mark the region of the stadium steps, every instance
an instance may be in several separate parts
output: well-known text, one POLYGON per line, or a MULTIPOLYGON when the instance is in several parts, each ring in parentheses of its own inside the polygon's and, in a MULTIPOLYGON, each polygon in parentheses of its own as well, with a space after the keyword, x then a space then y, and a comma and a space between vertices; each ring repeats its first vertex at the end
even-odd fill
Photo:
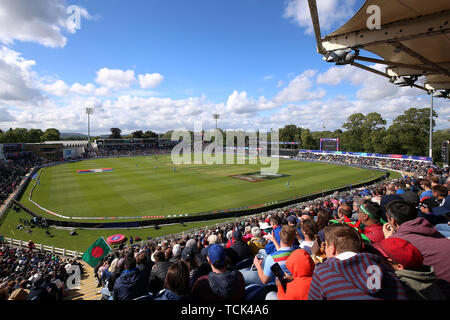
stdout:
POLYGON ((79 288, 75 288, 67 291, 67 295, 64 298, 64 300, 100 300, 101 294, 98 293, 101 288, 97 287, 97 283, 94 276, 92 267, 83 261, 79 260, 83 266, 83 270, 85 270, 84 276, 82 274, 79 288))

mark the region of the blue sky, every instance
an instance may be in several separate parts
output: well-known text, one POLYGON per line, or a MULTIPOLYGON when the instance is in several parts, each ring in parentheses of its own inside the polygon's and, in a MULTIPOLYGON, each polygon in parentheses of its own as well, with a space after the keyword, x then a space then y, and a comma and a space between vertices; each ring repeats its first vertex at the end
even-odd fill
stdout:
MULTIPOLYGON (((28 92, 33 99, 13 99, 0 95, 0 128, 19 127, 57 127, 60 131, 81 132, 85 131, 84 106, 94 103, 98 110, 93 118, 93 133, 107 133, 110 127, 120 127, 126 132, 140 129, 159 131, 191 126, 193 121, 203 120, 205 129, 213 126, 212 113, 219 112, 223 129, 251 129, 279 127, 292 123, 315 130, 338 129, 352 112, 379 112, 389 121, 409 107, 427 107, 428 99, 420 92, 392 87, 384 78, 365 74, 359 71, 326 63, 317 52, 314 36, 308 31, 309 13, 302 10, 307 0, 145 0, 120 1, 116 0, 81 0, 77 2, 58 0, 35 0, 30 8, 28 0, 1 0, 0 8, 16 17, 18 26, 22 18, 29 26, 21 28, 8 24, 9 30, 3 29, 7 21, 0 15, 0 46, 4 49, 0 58, 11 66, 3 68, 3 79, 11 78, 16 85, 15 93, 28 92), (70 5, 78 5, 87 13, 81 17, 81 28, 73 34, 66 30, 63 23, 67 16, 63 9, 70 5), (146 74, 150 82, 143 85, 138 79, 146 74), (74 88, 74 83, 83 88, 83 92, 74 88), (33 17, 42 24, 33 25, 33 17), (23 61, 31 63, 24 67, 23 61)), ((323 20, 324 34, 337 28, 357 11, 364 1, 358 0, 319 0, 319 14, 323 20)), ((447 106, 443 106, 444 114, 450 114, 447 106)))

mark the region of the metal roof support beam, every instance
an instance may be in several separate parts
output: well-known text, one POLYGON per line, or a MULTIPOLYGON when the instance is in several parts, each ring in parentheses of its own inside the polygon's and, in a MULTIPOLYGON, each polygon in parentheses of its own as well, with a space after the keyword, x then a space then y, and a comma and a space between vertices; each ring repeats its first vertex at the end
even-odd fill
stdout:
MULTIPOLYGON (((350 65, 352 65, 370 72, 383 76, 389 79, 393 78, 387 74, 372 68, 366 66, 358 63, 357 62, 354 62, 350 65)), ((425 91, 429 91, 429 90, 422 86, 421 86, 414 84, 413 83, 412 87, 415 87, 425 91)))
POLYGON ((308 0, 309 7, 312 20, 317 46, 317 51, 322 54, 323 54, 327 53, 322 44, 322 38, 320 29, 320 25, 318 13, 316 0, 308 0))
POLYGON ((323 47, 328 51, 349 48, 363 48, 369 46, 396 41, 403 41, 420 38, 433 36, 450 33, 450 25, 448 22, 450 19, 450 10, 438 13, 419 17, 384 25, 379 29, 372 30, 368 29, 364 29, 335 36, 326 36, 321 42, 323 47))
POLYGON ((395 47, 395 48, 404 52, 420 61, 425 64, 437 69, 438 73, 444 74, 450 77, 450 71, 449 71, 437 64, 424 57, 413 50, 411 49, 399 42, 393 42, 391 45, 395 47))
POLYGON ((360 56, 357 56, 353 59, 367 62, 371 62, 375 63, 384 64, 394 67, 401 67, 420 70, 421 71, 435 72, 438 70, 434 68, 427 66, 422 66, 407 64, 390 61, 372 58, 360 56))

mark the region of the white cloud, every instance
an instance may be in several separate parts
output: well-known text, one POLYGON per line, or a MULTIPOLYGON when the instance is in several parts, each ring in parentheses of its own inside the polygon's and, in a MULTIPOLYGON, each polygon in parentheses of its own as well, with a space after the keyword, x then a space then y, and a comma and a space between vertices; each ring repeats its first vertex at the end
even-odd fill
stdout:
POLYGON ((113 89, 121 89, 128 88, 136 81, 135 76, 135 71, 131 70, 124 71, 119 69, 113 69, 103 68, 97 71, 97 77, 95 81, 100 84, 108 88, 113 89))
MULTIPOLYGON (((63 31, 72 32, 67 27, 68 14, 66 12, 66 2, 62 0, 0 0, 0 42, 7 44, 11 44, 16 40, 30 42, 35 42, 48 47, 64 47, 68 39, 63 35, 63 31)), ((81 13, 82 17, 87 19, 92 18, 85 8, 81 8, 81 13)))
POLYGON ((81 95, 92 95, 94 92, 96 88, 92 83, 89 83, 85 85, 84 86, 79 83, 76 83, 72 85, 70 89, 70 92, 81 95))
POLYGON ((6 108, 0 108, 0 123, 4 123, 14 121, 15 119, 8 111, 6 108))
MULTIPOLYGON (((317 84, 337 85, 344 83, 348 83, 354 86, 360 87, 360 89, 356 91, 356 97, 362 100, 367 100, 372 101, 382 99, 389 97, 412 96, 423 94, 419 89, 406 87, 400 88, 390 83, 387 78, 349 65, 343 66, 334 66, 330 68, 325 72, 317 75, 317 84)), ((378 64, 368 66, 379 71, 385 71, 385 66, 378 64)))
POLYGON ((96 89, 95 89, 94 93, 96 94, 94 95, 101 96, 106 96, 110 94, 109 88, 105 87, 100 87, 96 89))
POLYGON ((322 88, 313 88, 313 83, 312 78, 316 75, 317 71, 313 70, 307 70, 295 78, 296 79, 291 80, 287 87, 283 88, 272 101, 281 105, 286 103, 302 101, 309 100, 320 99, 324 97, 326 93, 322 88))
POLYGON ((273 78, 273 75, 266 75, 266 77, 265 75, 263 79, 265 80, 269 80, 273 78))
POLYGON ((149 74, 147 73, 148 74, 138 76, 141 88, 145 89, 150 88, 154 88, 158 86, 163 81, 164 77, 164 76, 158 73, 149 74))
POLYGON ((68 94, 70 89, 68 85, 62 80, 58 80, 54 82, 55 83, 44 85, 46 84, 41 85, 41 89, 52 95, 59 96, 65 96, 68 94))
MULTIPOLYGON (((343 23, 356 12, 355 8, 356 0, 317 0, 317 6, 321 29, 323 31, 329 31, 331 28, 343 23)), ((313 29, 308 2, 307 0, 288 0, 285 8, 284 15, 285 18, 293 20, 296 24, 305 29, 305 34, 313 34, 313 29)))
POLYGON ((36 76, 32 69, 36 62, 32 60, 27 60, 21 57, 20 53, 3 46, 0 49, 0 102, 26 102, 42 98, 41 94, 34 84, 34 80, 36 76))

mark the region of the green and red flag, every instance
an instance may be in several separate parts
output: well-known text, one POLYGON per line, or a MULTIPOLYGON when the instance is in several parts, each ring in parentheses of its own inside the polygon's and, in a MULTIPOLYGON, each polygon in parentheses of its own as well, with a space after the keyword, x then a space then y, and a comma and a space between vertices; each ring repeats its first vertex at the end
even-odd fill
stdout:
POLYGON ((88 263, 91 267, 95 267, 108 253, 112 251, 111 249, 103 237, 101 237, 92 244, 84 253, 81 259, 88 263))

